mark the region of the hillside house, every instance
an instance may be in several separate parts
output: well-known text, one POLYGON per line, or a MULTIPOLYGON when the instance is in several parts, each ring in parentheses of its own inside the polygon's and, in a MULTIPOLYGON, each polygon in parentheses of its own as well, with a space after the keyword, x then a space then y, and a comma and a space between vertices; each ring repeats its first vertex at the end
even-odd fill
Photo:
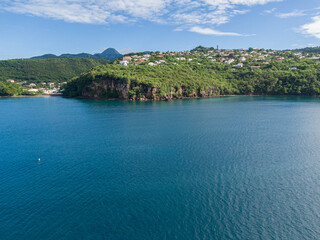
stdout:
POLYGON ((52 88, 53 88, 55 84, 52 82, 48 82, 49 87, 52 88))
POLYGON ((128 65, 128 61, 120 61, 120 65, 123 66, 127 66, 128 65))
POLYGON ((232 66, 237 68, 241 68, 245 65, 242 63, 237 63, 239 64, 232 66))
POLYGON ((233 63, 235 60, 234 59, 230 59, 225 63, 229 64, 233 63))
POLYGON ((28 89, 29 92, 38 92, 40 90, 36 89, 28 89))
POLYGON ((127 61, 127 62, 131 61, 132 58, 129 56, 125 56, 124 58, 123 56, 123 61, 127 61))

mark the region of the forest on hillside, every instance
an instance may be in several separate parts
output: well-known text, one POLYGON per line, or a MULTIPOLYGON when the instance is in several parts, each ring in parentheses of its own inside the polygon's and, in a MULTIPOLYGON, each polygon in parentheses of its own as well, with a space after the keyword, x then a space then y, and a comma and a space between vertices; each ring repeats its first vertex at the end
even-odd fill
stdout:
POLYGON ((22 81, 26 81, 30 83, 49 82, 64 82, 71 79, 76 76, 83 72, 87 71, 94 67, 98 65, 105 64, 109 62, 108 60, 100 59, 76 58, 71 58, 69 59, 32 59, 10 60, 0 61, 0 81, 5 81, 9 79, 13 79, 17 82, 22 81))
POLYGON ((128 84, 129 88, 129 96, 133 96, 137 99, 146 97, 148 87, 156 88, 156 94, 159 98, 168 97, 175 98, 193 96, 201 96, 201 92, 211 89, 209 95, 228 95, 232 94, 239 95, 279 95, 314 96, 320 94, 320 66, 315 61, 307 60, 294 60, 279 62, 273 62, 258 69, 254 69, 247 67, 234 69, 228 64, 215 63, 204 61, 195 63, 186 61, 178 65, 148 66, 149 65, 129 66, 123 67, 123 66, 112 64, 98 66, 85 73, 75 78, 66 85, 64 95, 70 97, 81 97, 85 93, 87 97, 91 95, 106 98, 110 97, 123 98, 120 92, 114 92, 114 89, 105 89, 97 94, 97 89, 90 87, 107 81, 119 82, 128 84), (182 88, 183 92, 177 91, 182 88))

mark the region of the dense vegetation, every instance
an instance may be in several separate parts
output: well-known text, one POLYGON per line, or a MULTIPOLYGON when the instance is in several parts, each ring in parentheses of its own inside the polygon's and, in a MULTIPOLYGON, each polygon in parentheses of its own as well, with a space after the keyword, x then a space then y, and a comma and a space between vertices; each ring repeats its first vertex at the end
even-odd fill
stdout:
POLYGON ((31 88, 38 88, 42 91, 48 89, 43 87, 49 82, 57 83, 57 89, 64 88, 64 96, 73 97, 106 98, 139 99, 167 99, 187 97, 205 97, 215 95, 298 95, 311 96, 320 95, 320 54, 308 53, 302 54, 295 51, 276 51, 260 49, 238 50, 219 50, 200 46, 190 51, 184 52, 168 52, 164 53, 154 52, 149 54, 141 53, 134 53, 123 59, 118 59, 112 63, 104 59, 76 58, 61 58, 0 61, 0 89, 0 95, 34 94, 31 88), (16 83, 5 83, 6 79, 14 79, 16 83), (120 66, 125 58, 127 62, 127 66, 120 66), (71 79, 65 87, 61 83, 71 79), (21 80, 21 85, 15 84, 21 80), (30 83, 35 83, 32 87, 30 83))
POLYGON ((295 49, 295 51, 297 51, 307 53, 320 53, 320 48, 319 46, 317 47, 308 47, 300 49, 295 49))
POLYGON ((8 83, 0 82, 0 96, 6 96, 23 95, 36 95, 37 93, 27 91, 22 88, 23 87, 18 84, 14 83, 8 83))
POLYGON ((14 60, 0 61, 0 81, 5 81, 8 79, 13 79, 17 82, 18 81, 24 81, 36 83, 43 82, 63 82, 68 80, 80 74, 81 73, 89 70, 93 67, 102 64, 108 63, 108 61, 103 59, 94 59, 75 58, 71 59, 34 59, 14 60))
MULTIPOLYGON (((130 85, 129 96, 137 96, 137 98, 146 96, 147 87, 155 87, 157 90, 156 95, 160 97, 168 96, 173 94, 172 98, 194 96, 202 96, 201 92, 212 89, 208 95, 246 94, 263 95, 304 95, 311 96, 320 94, 320 66, 315 61, 294 59, 280 62, 273 62, 258 69, 252 69, 249 67, 234 69, 230 65, 218 63, 213 63, 205 59, 200 59, 196 62, 192 62, 184 61, 179 64, 170 64, 158 66, 151 66, 145 65, 124 67, 113 64, 98 66, 74 79, 68 83, 65 89, 64 95, 72 97, 81 97, 86 91, 86 96, 92 96, 97 95, 93 92, 88 94, 88 91, 97 91, 92 86, 103 82, 112 80, 116 82, 122 82, 130 85), (295 70, 290 70, 293 66, 295 70), (181 88, 185 90, 179 92, 181 88)), ((112 96, 121 98, 121 94, 106 89, 104 94, 98 96, 107 98, 112 96)))

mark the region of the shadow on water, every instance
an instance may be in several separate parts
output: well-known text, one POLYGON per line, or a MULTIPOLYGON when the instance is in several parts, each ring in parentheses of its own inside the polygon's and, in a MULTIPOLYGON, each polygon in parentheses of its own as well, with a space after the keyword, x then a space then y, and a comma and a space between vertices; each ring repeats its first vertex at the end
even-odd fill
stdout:
POLYGON ((239 105, 246 104, 249 106, 252 104, 256 106, 270 105, 277 104, 284 104, 288 106, 292 103, 296 103, 301 104, 307 103, 316 104, 320 102, 320 97, 295 97, 287 96, 283 97, 271 96, 223 96, 221 97, 206 98, 186 99, 177 99, 170 101, 135 101, 113 100, 103 100, 81 99, 71 99, 71 101, 74 101, 92 110, 92 109, 108 111, 159 111, 164 110, 185 108, 194 107, 198 105, 202 108, 206 106, 214 107, 220 104, 226 105, 231 104, 235 104, 239 105))

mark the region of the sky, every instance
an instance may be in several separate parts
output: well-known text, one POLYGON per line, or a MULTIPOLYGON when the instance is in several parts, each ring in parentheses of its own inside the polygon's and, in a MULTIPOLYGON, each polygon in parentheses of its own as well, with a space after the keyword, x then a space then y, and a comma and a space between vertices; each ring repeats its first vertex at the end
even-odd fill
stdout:
POLYGON ((315 0, 0 0, 0 59, 26 58, 51 53, 58 55, 64 53, 98 53, 111 46, 122 53, 142 51, 172 51, 189 50, 197 46, 216 47, 228 49, 239 48, 292 49, 320 45, 320 0, 315 0))

